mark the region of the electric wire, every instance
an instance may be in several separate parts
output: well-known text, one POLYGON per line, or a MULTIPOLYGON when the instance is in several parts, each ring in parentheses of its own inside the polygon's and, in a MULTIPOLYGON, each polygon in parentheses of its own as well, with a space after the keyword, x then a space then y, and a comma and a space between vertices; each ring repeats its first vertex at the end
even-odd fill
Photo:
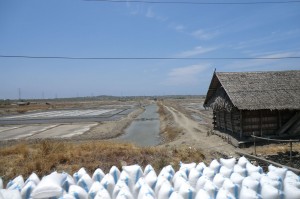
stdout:
POLYGON ((30 59, 54 59, 75 60, 273 60, 294 59, 300 59, 300 56, 293 56, 273 57, 81 57, 61 56, 38 56, 18 55, 0 55, 0 58, 9 58, 30 59))
POLYGON ((188 1, 158 1, 140 0, 83 0, 86 1, 96 1, 100 2, 119 3, 135 3, 154 4, 173 4, 200 5, 249 5, 268 4, 283 4, 300 3, 300 1, 295 0, 293 1, 257 1, 251 2, 253 1, 243 2, 206 2, 188 1))

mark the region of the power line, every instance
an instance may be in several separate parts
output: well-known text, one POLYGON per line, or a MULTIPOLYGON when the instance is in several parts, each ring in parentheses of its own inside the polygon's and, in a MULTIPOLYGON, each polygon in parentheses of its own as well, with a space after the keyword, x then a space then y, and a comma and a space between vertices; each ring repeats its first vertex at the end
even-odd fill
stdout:
POLYGON ((155 4, 181 4, 204 5, 248 5, 267 4, 285 4, 296 3, 300 3, 300 1, 294 0, 296 1, 257 1, 251 2, 253 1, 245 2, 206 2, 188 1, 158 1, 140 0, 83 0, 86 1, 96 1, 101 2, 120 3, 136 3, 155 4))
POLYGON ((293 59, 300 59, 300 56, 292 56, 272 57, 80 57, 60 56, 37 56, 17 55, 0 55, 0 58, 10 58, 31 59, 53 59, 74 60, 272 60, 293 59))

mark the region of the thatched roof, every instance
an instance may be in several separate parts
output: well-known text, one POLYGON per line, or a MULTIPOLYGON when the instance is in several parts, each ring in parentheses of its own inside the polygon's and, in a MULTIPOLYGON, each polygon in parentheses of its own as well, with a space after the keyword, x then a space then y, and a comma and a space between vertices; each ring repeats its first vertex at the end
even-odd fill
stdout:
POLYGON ((290 109, 296 109, 300 110, 300 70, 295 71, 262 72, 215 72, 212 78, 211 83, 203 106, 210 106, 216 97, 216 92, 218 88, 223 87, 230 100, 234 106, 241 110, 250 110, 269 109, 273 110, 290 109))

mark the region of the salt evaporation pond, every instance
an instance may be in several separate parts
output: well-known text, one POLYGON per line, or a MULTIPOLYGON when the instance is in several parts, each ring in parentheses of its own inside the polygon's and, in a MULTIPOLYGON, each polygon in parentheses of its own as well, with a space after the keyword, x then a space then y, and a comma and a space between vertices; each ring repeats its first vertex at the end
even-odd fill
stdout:
POLYGON ((117 139, 124 141, 133 143, 140 146, 155 146, 159 144, 160 143, 160 139, 159 135, 160 131, 159 129, 160 127, 159 114, 157 113, 158 107, 156 104, 151 104, 145 107, 145 111, 134 120, 125 131, 124 135, 121 136, 117 139))

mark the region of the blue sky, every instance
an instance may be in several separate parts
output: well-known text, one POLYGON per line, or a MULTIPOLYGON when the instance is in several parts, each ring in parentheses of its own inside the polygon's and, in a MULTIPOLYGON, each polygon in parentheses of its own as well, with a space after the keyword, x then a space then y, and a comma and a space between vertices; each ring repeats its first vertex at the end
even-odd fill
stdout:
MULTIPOLYGON (((199 5, 116 3, 74 0, 0 0, 0 55, 59 56, 82 57, 184 57, 188 58, 201 57, 267 57, 300 56, 300 3, 280 4, 238 5, 199 5)), ((18 89, 21 88, 21 98, 44 98, 107 95, 125 96, 131 95, 206 94, 214 69, 218 71, 253 71, 300 70, 300 59, 266 60, 77 60, 0 58, 0 99, 9 98, 18 98, 18 89)))

